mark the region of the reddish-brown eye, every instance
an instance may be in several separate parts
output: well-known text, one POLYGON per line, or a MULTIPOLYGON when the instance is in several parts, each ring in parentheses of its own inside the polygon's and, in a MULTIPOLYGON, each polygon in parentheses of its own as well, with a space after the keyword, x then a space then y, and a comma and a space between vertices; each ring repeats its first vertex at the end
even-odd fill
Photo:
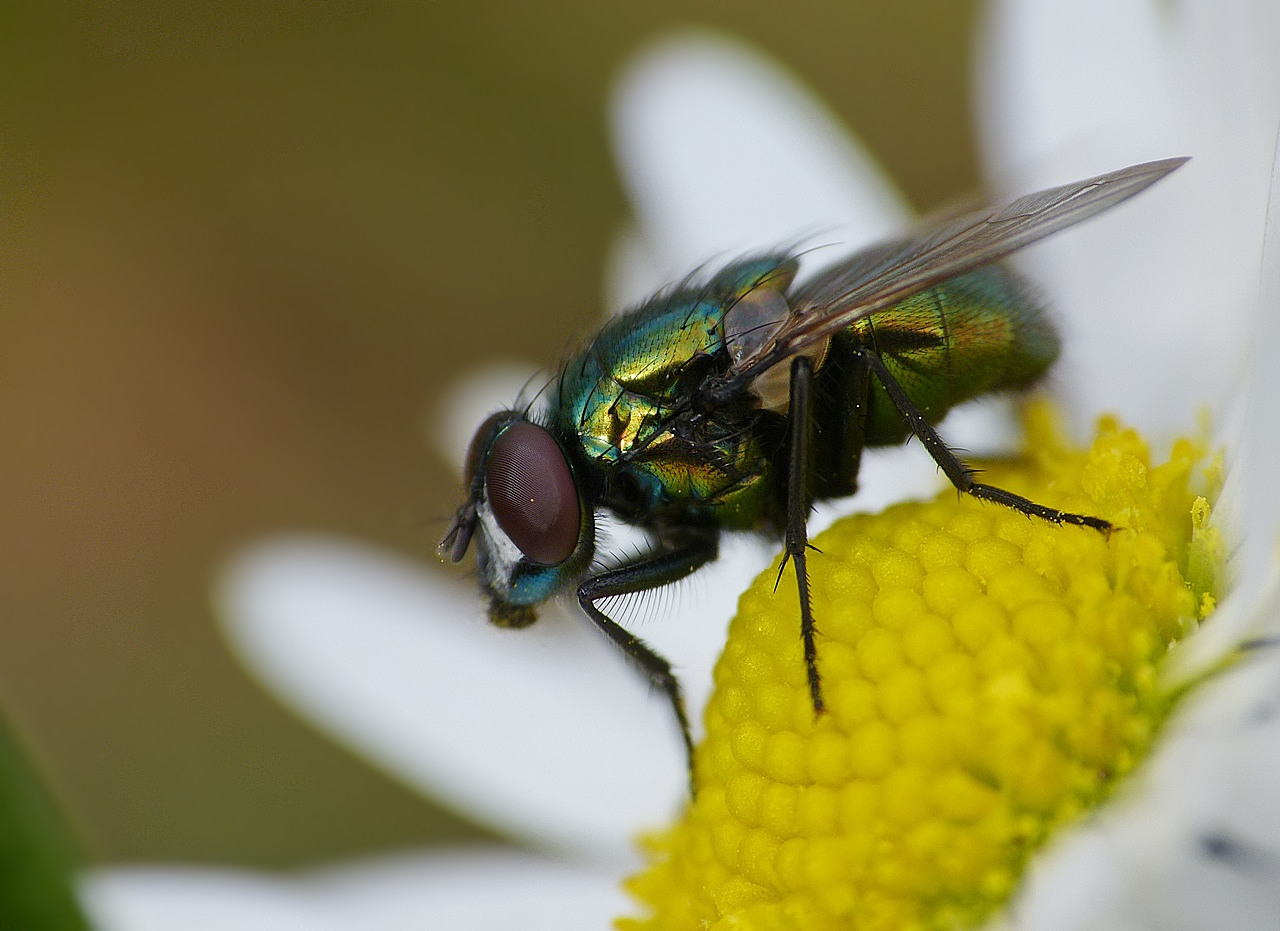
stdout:
POLYGON ((548 432, 535 424, 520 421, 510 424, 495 440, 487 458, 486 481, 489 503, 501 528, 529 560, 547 566, 558 565, 570 557, 577 546, 580 526, 580 506, 575 484, 563 452, 548 432))

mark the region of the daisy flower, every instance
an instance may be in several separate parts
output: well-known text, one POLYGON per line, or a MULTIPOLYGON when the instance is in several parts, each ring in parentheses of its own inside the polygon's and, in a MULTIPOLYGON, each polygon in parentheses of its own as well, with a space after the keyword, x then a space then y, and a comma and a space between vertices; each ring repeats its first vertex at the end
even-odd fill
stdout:
MULTIPOLYGON (((401 779, 524 845, 531 853, 455 852, 320 873, 292 881, 232 873, 105 871, 87 880, 87 900, 104 928, 196 927, 199 916, 225 916, 219 927, 538 927, 539 909, 556 909, 555 928, 603 927, 609 917, 641 911, 618 893, 619 879, 638 868, 637 832, 671 822, 685 806, 684 756, 667 707, 570 606, 550 606, 534 627, 516 632, 491 628, 470 580, 354 542, 310 536, 269 540, 237 556, 217 588, 229 636, 244 659, 283 700, 401 779)), ((1280 246, 1272 246, 1259 301, 1257 286, 1279 83, 1270 10, 1148 4, 1114 5, 1013 1, 992 6, 980 37, 980 124, 993 178, 1023 193, 1152 158, 1191 153, 1196 160, 1144 197, 1017 258, 1052 297, 1068 349, 1053 381, 1080 437, 1103 410, 1115 410, 1158 446, 1190 430, 1203 407, 1229 454, 1229 480, 1217 510, 1232 541, 1229 593, 1211 619, 1177 651, 1184 682, 1214 667, 1235 643, 1277 633, 1276 545, 1280 492, 1264 467, 1277 460, 1280 384, 1267 362, 1280 354, 1280 246)), ((638 300, 699 263, 801 236, 850 251, 902 228, 909 211, 869 157, 802 88, 757 55, 723 39, 699 35, 665 40, 635 59, 619 84, 614 111, 616 148, 637 211, 609 262, 609 305, 638 300)), ((1260 646, 1237 668, 1196 686, 1145 767, 1140 789, 1098 810, 1036 857, 998 922, 1026 928, 1273 927, 1280 912, 1280 798, 1271 775, 1280 764, 1280 657, 1260 646)), ((711 688, 711 668, 737 598, 772 555, 755 540, 729 539, 719 560, 630 624, 677 667, 696 720, 711 688)), ((852 508, 865 513, 939 489, 935 466, 921 450, 911 447, 868 456, 852 508)), ((485 372, 451 398, 445 441, 454 462, 482 417, 514 398, 520 377, 485 372)), ((955 445, 995 451, 1012 436, 1003 407, 949 417, 942 432, 955 445)), ((814 518, 813 533, 834 516, 830 508, 814 518)))

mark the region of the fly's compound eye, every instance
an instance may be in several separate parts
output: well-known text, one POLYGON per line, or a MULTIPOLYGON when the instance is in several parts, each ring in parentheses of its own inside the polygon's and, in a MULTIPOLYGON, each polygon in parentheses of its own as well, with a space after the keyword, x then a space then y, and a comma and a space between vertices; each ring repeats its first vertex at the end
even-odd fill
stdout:
POLYGON ((490 507, 503 531, 530 561, 547 566, 558 565, 568 559, 577 547, 580 528, 580 505, 575 483, 562 450, 547 430, 529 422, 519 421, 511 424, 496 437, 486 460, 485 479, 490 507))

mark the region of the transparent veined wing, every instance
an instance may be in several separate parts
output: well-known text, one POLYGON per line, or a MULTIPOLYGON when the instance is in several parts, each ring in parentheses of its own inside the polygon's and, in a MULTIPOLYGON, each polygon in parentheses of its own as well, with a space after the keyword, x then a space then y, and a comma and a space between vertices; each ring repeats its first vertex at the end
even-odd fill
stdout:
POLYGON ((1189 160, 1184 156, 1139 164, 1081 181, 1029 194, 1001 207, 986 206, 953 215, 902 238, 874 245, 823 271, 787 296, 791 312, 746 352, 737 353, 731 370, 708 387, 710 396, 734 394, 746 384, 780 362, 819 343, 856 320, 892 306, 921 291, 1006 256, 1053 233, 1083 221, 1138 194, 1189 160))

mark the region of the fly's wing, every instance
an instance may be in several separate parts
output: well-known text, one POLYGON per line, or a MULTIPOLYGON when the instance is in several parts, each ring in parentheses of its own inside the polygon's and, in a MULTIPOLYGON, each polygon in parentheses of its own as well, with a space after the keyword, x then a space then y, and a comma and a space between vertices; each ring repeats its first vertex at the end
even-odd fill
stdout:
POLYGON ((780 362, 824 340, 856 320, 892 306, 921 291, 1006 256, 1023 247, 1099 213, 1141 192, 1189 160, 1181 157, 1145 163, 1025 196, 999 208, 983 207, 951 217, 912 236, 872 246, 824 272, 790 296, 791 314, 770 332, 768 339, 737 359, 713 392, 731 394, 780 362))

